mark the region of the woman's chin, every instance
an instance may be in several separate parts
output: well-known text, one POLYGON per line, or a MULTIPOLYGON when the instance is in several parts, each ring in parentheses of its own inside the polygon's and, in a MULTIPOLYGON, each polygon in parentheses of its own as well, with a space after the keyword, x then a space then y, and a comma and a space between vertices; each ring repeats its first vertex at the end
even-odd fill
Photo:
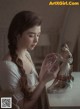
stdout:
POLYGON ((30 50, 34 50, 35 47, 31 47, 30 50))
POLYGON ((34 45, 33 47, 33 45, 27 48, 30 50, 34 50, 36 46, 34 45))

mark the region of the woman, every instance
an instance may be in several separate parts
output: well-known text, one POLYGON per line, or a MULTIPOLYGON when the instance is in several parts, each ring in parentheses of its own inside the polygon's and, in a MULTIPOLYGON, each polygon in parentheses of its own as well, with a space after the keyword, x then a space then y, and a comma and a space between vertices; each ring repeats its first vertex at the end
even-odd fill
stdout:
POLYGON ((54 70, 53 65, 47 66, 46 68, 46 63, 48 63, 48 61, 47 56, 43 63, 41 69, 40 74, 44 73, 43 77, 41 78, 40 79, 36 71, 30 55, 28 51, 29 50, 33 50, 37 44, 40 36, 41 30, 41 20, 34 12, 28 11, 23 11, 19 13, 13 18, 13 19, 9 28, 8 35, 8 44, 9 52, 0 63, 0 87, 2 92, 2 96, 11 96, 13 99, 13 109, 39 109, 49 108, 42 105, 41 106, 41 101, 40 97, 42 93, 46 83, 54 77, 54 73, 55 73, 59 71, 59 70, 58 66, 54 72, 54 70), (49 73, 47 72, 51 70, 53 73, 49 73), (3 78, 7 77, 6 78, 6 79, 3 78))

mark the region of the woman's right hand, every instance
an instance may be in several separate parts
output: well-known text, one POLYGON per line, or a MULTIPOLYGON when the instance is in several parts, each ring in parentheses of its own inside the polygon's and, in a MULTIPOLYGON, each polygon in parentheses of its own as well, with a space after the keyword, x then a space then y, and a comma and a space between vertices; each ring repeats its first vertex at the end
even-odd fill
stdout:
POLYGON ((41 69, 39 76, 39 80, 42 81, 46 82, 45 83, 53 79, 57 76, 57 74, 59 71, 59 67, 58 63, 56 63, 57 56, 55 56, 57 55, 53 53, 48 55, 47 55, 42 64, 41 69))

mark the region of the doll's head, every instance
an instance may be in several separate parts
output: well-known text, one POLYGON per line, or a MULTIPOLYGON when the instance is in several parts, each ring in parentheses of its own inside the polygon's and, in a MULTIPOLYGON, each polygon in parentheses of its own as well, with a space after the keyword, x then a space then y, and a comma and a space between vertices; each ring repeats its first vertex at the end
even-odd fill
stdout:
POLYGON ((62 45, 61 50, 61 54, 60 52, 61 56, 65 59, 69 59, 68 58, 72 57, 72 55, 69 48, 67 44, 65 43, 66 44, 62 45))

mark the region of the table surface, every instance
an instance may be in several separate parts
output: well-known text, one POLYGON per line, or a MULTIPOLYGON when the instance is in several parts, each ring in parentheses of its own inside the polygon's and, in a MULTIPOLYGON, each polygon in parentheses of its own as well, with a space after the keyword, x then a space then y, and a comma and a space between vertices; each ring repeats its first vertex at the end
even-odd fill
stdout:
MULTIPOLYGON (((51 94, 47 93, 48 95, 49 103, 50 107, 54 107, 57 106, 55 107, 60 106, 80 106, 80 72, 73 72, 72 74, 74 77, 74 81, 72 83, 72 88, 67 88, 67 89, 64 93, 60 93, 56 94, 55 92, 55 94, 51 94)), ((46 88, 48 88, 51 84, 53 81, 51 81, 46 84, 46 88)))

